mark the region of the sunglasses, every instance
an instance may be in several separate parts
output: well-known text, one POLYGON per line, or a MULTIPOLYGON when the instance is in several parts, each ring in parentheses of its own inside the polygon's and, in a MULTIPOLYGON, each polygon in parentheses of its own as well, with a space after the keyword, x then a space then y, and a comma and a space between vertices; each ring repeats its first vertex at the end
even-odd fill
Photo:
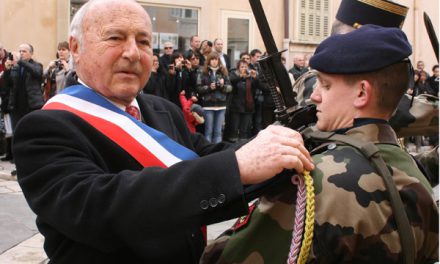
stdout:
POLYGON ((164 49, 172 49, 174 47, 164 47, 164 49))

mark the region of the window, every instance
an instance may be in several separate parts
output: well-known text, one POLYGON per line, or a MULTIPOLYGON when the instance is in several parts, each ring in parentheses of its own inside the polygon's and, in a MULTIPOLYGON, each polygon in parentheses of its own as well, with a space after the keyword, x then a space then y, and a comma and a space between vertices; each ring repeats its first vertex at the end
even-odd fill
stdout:
POLYGON ((298 16, 298 29, 297 41, 301 42, 310 43, 318 43, 320 42, 329 35, 329 0, 300 0, 300 3, 298 7, 299 14, 298 16))
POLYGON ((152 21, 153 31, 153 48, 155 52, 159 53, 159 51, 163 49, 163 44, 168 41, 170 41, 174 44, 174 48, 183 52, 189 49, 190 45, 190 36, 198 34, 198 17, 199 11, 196 9, 163 7, 151 6, 144 6, 144 7, 150 16, 152 21))
MULTIPOLYGON (((179 50, 183 52, 189 49, 190 45, 190 36, 198 34, 198 22, 199 10, 190 8, 166 7, 149 6, 141 3, 150 16, 152 21, 153 39, 153 51, 159 53, 163 48, 163 44, 168 41, 171 41, 174 45, 175 50, 179 50)), ((70 7, 71 19, 78 10, 87 0, 70 0, 70 7)))
POLYGON ((221 37, 224 42, 224 50, 226 46, 226 48, 223 52, 227 53, 230 59, 231 63, 231 68, 235 68, 236 64, 239 59, 240 52, 249 51, 254 48, 255 30, 255 26, 253 20, 253 15, 251 12, 229 11, 223 10, 221 14, 222 20, 221 33, 221 37))

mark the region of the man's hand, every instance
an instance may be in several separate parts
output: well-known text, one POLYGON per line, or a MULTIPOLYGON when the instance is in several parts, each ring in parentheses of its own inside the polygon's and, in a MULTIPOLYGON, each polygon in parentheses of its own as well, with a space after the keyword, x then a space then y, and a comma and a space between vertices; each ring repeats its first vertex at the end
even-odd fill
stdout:
POLYGON ((293 169, 301 173, 304 169, 309 170, 315 169, 311 157, 304 145, 301 135, 297 132, 291 129, 285 127, 272 125, 261 131, 256 138, 246 144, 236 151, 236 155, 240 172, 241 180, 243 184, 253 184, 261 182, 270 178, 281 172, 285 169, 293 169))

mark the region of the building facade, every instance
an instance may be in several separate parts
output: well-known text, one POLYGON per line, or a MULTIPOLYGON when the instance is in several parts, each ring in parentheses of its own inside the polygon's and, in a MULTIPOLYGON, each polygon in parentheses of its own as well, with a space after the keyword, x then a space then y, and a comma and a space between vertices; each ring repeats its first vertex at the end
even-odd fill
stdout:
MULTIPOLYGON (((138 0, 151 15, 153 26, 153 48, 161 53, 164 41, 172 41, 179 50, 188 50, 190 36, 196 34, 203 39, 213 40, 218 37, 224 40, 224 49, 235 62, 238 58, 240 52, 258 48, 264 51, 265 47, 249 4, 249 0, 138 0)), ((16 50, 19 44, 27 42, 33 45, 35 49, 35 58, 46 66, 50 60, 55 59, 57 43, 61 41, 67 40, 70 22, 73 15, 86 0, 0 0, 0 40, 7 50, 16 50)), ((317 44, 330 34, 331 26, 333 22, 341 0, 260 0, 264 9, 273 35, 279 50, 287 50, 284 54, 287 60, 287 66, 291 68, 293 57, 297 53, 312 56, 317 44)), ((429 15, 438 35, 439 29, 439 0, 395 0, 395 2, 410 7, 403 28, 413 46, 414 51, 411 58, 414 65, 417 60, 423 60, 430 74, 432 65, 437 64, 423 21, 423 11, 429 15)))

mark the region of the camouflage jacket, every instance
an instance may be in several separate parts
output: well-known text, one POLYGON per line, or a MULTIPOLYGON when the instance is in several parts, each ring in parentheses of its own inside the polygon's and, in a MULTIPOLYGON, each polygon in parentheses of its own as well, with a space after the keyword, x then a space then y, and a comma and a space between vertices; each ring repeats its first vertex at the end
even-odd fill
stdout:
MULTIPOLYGON (((340 144, 327 144, 319 146, 312 154, 316 167, 312 172, 315 189, 315 220, 313 241, 308 263, 402 263, 401 246, 397 229, 383 181, 366 158, 355 148, 340 144)), ((263 197, 249 218, 247 224, 238 229, 230 236, 221 237, 207 247, 201 263, 286 263, 292 236, 296 194, 294 186, 289 186, 279 194, 263 197)), ((415 239, 417 256, 415 263, 431 263, 438 259, 438 210, 432 197, 432 189, 412 158, 398 146, 396 135, 388 124, 369 124, 349 130, 346 134, 352 137, 376 143, 383 158, 391 170, 393 177, 405 206, 415 239)))

